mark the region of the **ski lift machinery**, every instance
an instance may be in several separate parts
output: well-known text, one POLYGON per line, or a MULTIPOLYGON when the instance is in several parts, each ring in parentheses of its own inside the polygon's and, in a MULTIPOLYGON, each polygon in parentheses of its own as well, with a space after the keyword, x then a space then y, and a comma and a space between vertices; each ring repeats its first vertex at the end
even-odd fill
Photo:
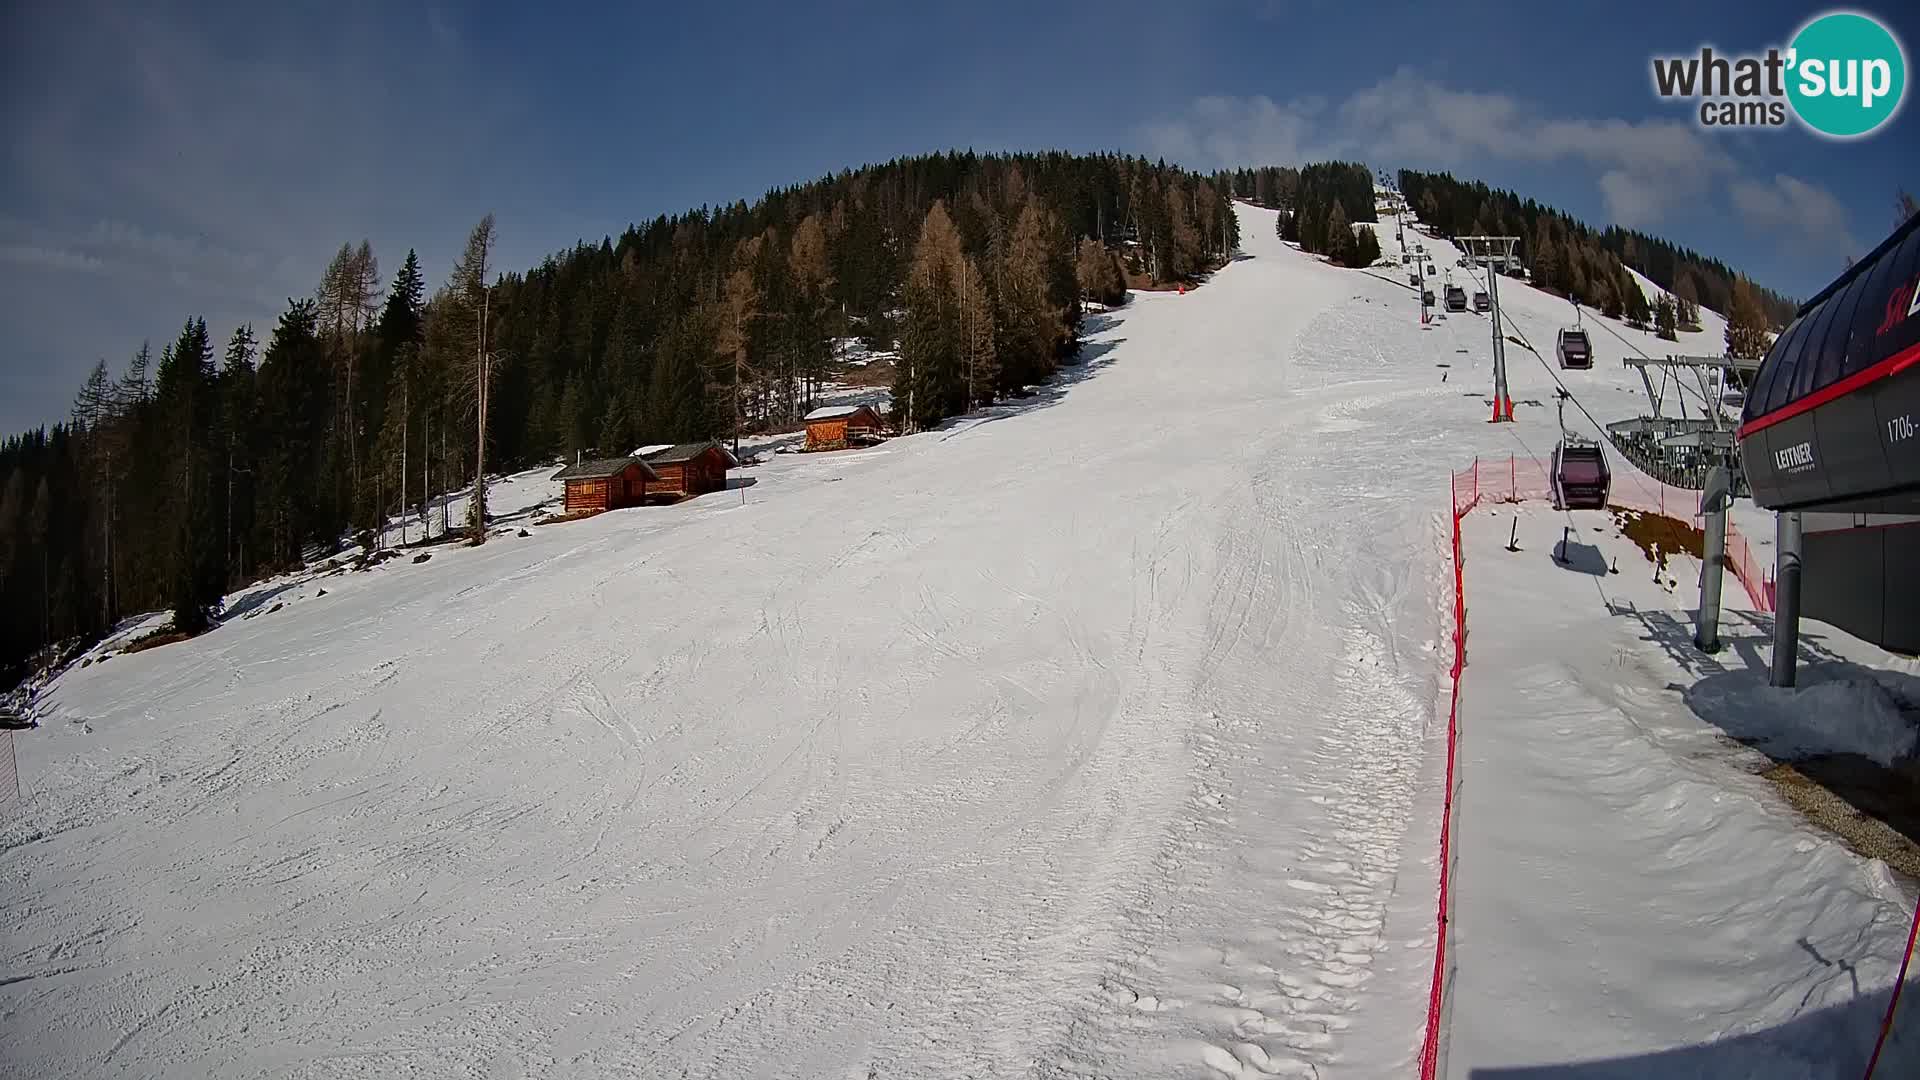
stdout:
POLYGON ((1580 309, 1577 300, 1574 304, 1576 316, 1575 324, 1561 327, 1558 333, 1556 345, 1557 356, 1560 368, 1564 370, 1590 370, 1594 361, 1590 338, 1584 328, 1580 309))
POLYGON ((1564 421, 1564 406, 1570 395, 1563 387, 1555 390, 1562 438, 1552 453, 1550 478, 1555 509, 1560 510, 1605 509, 1609 499, 1611 476, 1602 445, 1567 430, 1564 421))

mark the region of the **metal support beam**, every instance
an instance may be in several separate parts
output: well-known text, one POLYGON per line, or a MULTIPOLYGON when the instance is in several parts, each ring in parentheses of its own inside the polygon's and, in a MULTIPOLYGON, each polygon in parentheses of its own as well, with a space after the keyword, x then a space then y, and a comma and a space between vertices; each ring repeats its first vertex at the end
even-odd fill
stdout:
POLYGON ((1719 652, 1718 626, 1725 561, 1725 545, 1727 510, 1731 500, 1731 473, 1723 466, 1716 466, 1708 471, 1700 509, 1706 520, 1699 617, 1695 643, 1705 653, 1719 652))
POLYGON ((1520 238, 1509 236, 1468 236, 1456 238, 1460 242, 1466 244, 1470 259, 1477 260, 1483 246, 1485 251, 1492 334, 1494 379, 1494 422, 1512 421, 1512 399, 1508 388, 1498 280, 1499 274, 1494 265, 1494 254, 1497 248, 1502 267, 1511 262, 1513 250, 1520 238))
POLYGON ((1775 630, 1770 685, 1777 687, 1795 686, 1799 611, 1800 607, 1802 525, 1801 514, 1795 510, 1777 513, 1775 630))

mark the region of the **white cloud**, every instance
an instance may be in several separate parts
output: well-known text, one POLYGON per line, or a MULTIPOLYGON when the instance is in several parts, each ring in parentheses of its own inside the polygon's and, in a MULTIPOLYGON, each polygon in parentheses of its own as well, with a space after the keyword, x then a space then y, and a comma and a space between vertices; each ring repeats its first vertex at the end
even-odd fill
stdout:
POLYGON ((1315 116, 1325 111, 1324 102, 1311 98, 1281 105, 1264 96, 1249 97, 1209 96, 1196 99, 1185 114, 1145 126, 1145 141, 1152 154, 1194 164, 1243 164, 1302 160, 1316 149, 1309 143, 1315 116))
MULTIPOLYGON (((1357 158, 1371 162, 1460 169, 1493 159, 1589 170, 1612 220, 1627 226, 1657 224, 1672 208, 1703 198, 1738 172, 1737 160, 1704 133, 1684 123, 1665 120, 1596 120, 1552 115, 1509 95, 1452 88, 1405 67, 1330 107, 1315 99, 1277 103, 1267 98, 1201 97, 1174 115, 1161 117, 1141 130, 1150 150, 1198 168, 1291 163, 1330 157, 1357 158)), ((1782 196, 1805 203, 1806 194, 1782 196)))
POLYGON ((11 244, 0 244, 0 261, 9 262, 36 268, 80 272, 97 272, 103 268, 103 263, 96 257, 80 252, 54 247, 49 247, 33 244, 11 244))
POLYGON ((1735 208, 1754 231, 1782 234, 1783 246, 1809 247, 1817 252, 1858 256, 1863 249, 1848 228, 1846 210, 1831 193, 1820 187, 1786 174, 1776 174, 1770 182, 1739 180, 1732 184, 1730 193, 1735 208))

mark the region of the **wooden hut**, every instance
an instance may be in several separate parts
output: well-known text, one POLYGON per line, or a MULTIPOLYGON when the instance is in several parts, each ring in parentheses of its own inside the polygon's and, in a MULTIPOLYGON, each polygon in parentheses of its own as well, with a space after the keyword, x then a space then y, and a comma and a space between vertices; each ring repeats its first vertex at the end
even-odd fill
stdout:
POLYGON ((660 477, 646 462, 634 457, 619 457, 580 461, 557 472, 552 478, 565 483, 564 511, 568 514, 595 512, 640 504, 652 491, 652 486, 660 477))
POLYGON ((726 488, 726 471, 739 465, 734 456, 716 442, 705 441, 642 449, 641 455, 646 464, 651 467, 657 479, 649 482, 646 493, 650 496, 692 496, 726 488))
POLYGON ((855 444, 868 443, 877 440, 881 427, 880 416, 871 406, 858 405, 820 407, 803 417, 806 428, 805 451, 838 449, 855 444))

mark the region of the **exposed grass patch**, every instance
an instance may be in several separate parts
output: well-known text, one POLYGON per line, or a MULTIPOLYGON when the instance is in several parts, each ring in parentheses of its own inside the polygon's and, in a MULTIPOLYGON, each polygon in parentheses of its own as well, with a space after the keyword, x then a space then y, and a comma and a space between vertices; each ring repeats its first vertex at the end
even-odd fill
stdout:
POLYGON ((1690 524, 1665 516, 1610 505, 1610 510, 1622 535, 1632 541, 1662 571, 1666 570, 1668 556, 1685 553, 1697 559, 1704 559, 1704 533, 1690 524))
POLYGON ((1856 854, 1879 859, 1909 878, 1920 879, 1920 791, 1920 763, 1905 760, 1889 768, 1857 754, 1820 755, 1796 761, 1778 761, 1761 773, 1811 822, 1836 835, 1856 854))
POLYGON ((132 654, 190 639, 196 635, 185 633, 174 629, 169 625, 136 638, 121 650, 122 654, 132 654))

